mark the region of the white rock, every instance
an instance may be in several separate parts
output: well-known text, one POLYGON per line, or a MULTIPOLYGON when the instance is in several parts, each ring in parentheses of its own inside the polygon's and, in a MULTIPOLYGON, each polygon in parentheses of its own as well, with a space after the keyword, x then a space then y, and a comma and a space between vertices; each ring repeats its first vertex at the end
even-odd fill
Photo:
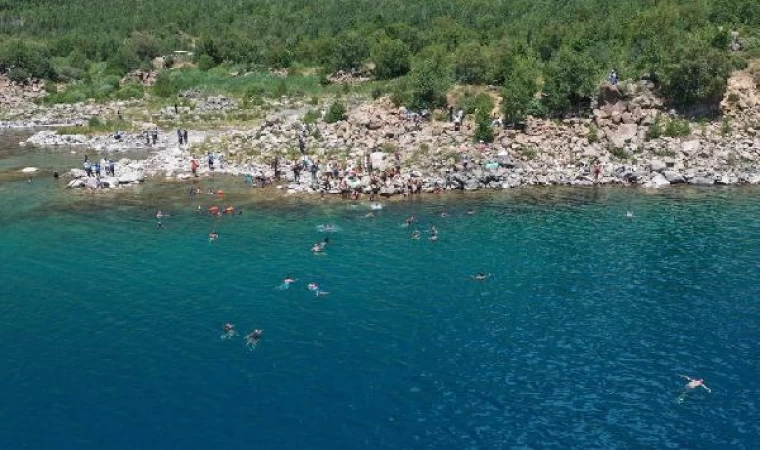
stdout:
POLYGON ((643 184, 643 188, 653 189, 657 189, 665 187, 670 185, 670 183, 662 174, 658 173, 654 173, 654 174, 651 180, 643 184))

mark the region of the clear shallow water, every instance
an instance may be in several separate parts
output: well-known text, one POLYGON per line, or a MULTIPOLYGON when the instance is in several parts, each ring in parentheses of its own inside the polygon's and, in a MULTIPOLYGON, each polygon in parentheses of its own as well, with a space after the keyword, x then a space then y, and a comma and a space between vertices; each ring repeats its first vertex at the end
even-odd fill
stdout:
POLYGON ((652 195, 625 189, 530 190, 390 204, 374 218, 363 218, 369 209, 331 202, 316 206, 253 201, 260 195, 232 185, 227 203, 243 205, 246 213, 217 222, 192 210, 216 203, 206 196, 189 199, 185 185, 159 185, 119 197, 71 195, 47 179, 2 182, 0 261, 0 448, 421 448, 757 448, 760 443, 759 332, 760 191, 753 189, 670 190, 652 195), (259 327, 266 333, 256 351, 245 350, 242 340, 221 341, 221 324, 230 321, 243 333, 259 327), (413 240, 401 222, 416 213, 423 233, 432 222, 441 230, 441 241, 413 240), (713 393, 693 392, 680 404, 681 373, 705 378, 713 393), (313 256, 308 248, 326 235, 315 228, 326 221, 339 225, 324 256, 313 256), (313 280, 332 294, 317 300, 305 287, 313 280), (288 291, 274 289, 288 273, 300 280, 288 291), (153 215, 159 207, 172 214, 157 231, 153 215), (486 283, 468 279, 481 269, 493 275, 486 283), (214 228, 221 239, 210 245, 205 237, 214 228))

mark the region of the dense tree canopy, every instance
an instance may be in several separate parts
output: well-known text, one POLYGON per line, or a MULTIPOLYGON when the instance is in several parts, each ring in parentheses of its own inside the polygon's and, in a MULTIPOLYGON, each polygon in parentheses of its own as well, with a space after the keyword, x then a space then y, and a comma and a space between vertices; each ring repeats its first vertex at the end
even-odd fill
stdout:
POLYGON ((110 71, 123 73, 147 64, 151 58, 178 50, 192 51, 205 68, 225 63, 247 69, 321 66, 327 70, 352 69, 373 61, 381 78, 404 77, 398 88, 426 91, 399 93, 417 102, 439 103, 441 86, 446 83, 498 84, 509 92, 511 79, 518 91, 512 98, 522 107, 532 86, 523 65, 515 75, 511 70, 515 54, 523 61, 532 61, 529 73, 536 73, 544 105, 556 113, 576 110, 613 66, 625 77, 651 76, 660 81, 668 99, 677 105, 716 100, 725 88, 725 76, 740 60, 729 49, 735 29, 744 48, 741 57, 760 57, 760 1, 754 0, 634 0, 613 2, 606 0, 379 0, 236 0, 0 0, 0 64, 3 70, 47 78, 75 79, 86 75, 90 64, 107 62, 110 71), (440 77, 434 80, 421 80, 421 74, 440 77))

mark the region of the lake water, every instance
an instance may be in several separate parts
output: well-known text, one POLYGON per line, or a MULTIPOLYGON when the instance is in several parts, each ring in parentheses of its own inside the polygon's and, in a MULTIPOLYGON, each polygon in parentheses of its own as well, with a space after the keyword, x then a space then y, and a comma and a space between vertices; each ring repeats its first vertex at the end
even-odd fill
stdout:
POLYGON ((335 201, 268 199, 271 195, 247 188, 240 180, 203 180, 202 189, 224 187, 227 198, 187 195, 188 184, 151 183, 129 193, 90 196, 65 190, 50 177, 51 169, 77 165, 81 154, 15 148, 13 134, 0 137, 0 416, 0 448, 134 449, 139 448, 313 449, 676 448, 760 448, 760 190, 751 188, 671 189, 654 193, 622 188, 563 189, 540 188, 386 203, 384 210, 369 218, 367 205, 335 201), (223 323, 233 322, 242 334, 260 328, 265 334, 254 351, 247 349, 242 338, 220 339, 223 323), (243 215, 214 219, 195 210, 213 205, 242 207, 243 215), (329 222, 338 226, 323 256, 310 253, 311 245, 327 236, 316 227, 329 222), (681 374, 703 378, 712 391, 695 390, 679 401, 684 383, 681 374), (16 171, 27 164, 44 169, 30 184, 16 171), (316 298, 306 286, 317 282, 331 294, 316 298), (299 279, 289 290, 275 289, 288 274, 299 279), (154 214, 159 208, 171 215, 158 230, 154 214), (480 270, 492 274, 484 283, 470 279, 480 270), (437 243, 428 239, 431 224, 441 231, 437 243), (413 213, 419 222, 408 229, 401 225, 413 213), (210 244, 206 236, 215 229, 221 238, 210 244), (409 238, 415 227, 423 233, 419 241, 409 238))

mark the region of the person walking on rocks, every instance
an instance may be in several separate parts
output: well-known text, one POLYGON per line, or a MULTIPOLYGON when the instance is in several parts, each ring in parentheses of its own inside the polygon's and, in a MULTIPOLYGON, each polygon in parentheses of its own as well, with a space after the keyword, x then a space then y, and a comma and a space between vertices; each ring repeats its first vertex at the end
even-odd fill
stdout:
POLYGON ((183 132, 183 140, 186 146, 187 145, 189 144, 188 134, 188 131, 185 129, 183 132))
POLYGON ((597 158, 594 163, 592 171, 593 171, 594 178, 594 182, 597 183, 599 179, 600 173, 601 175, 601 164, 599 160, 597 158))
POLYGON ((115 176, 115 163, 113 159, 109 159, 108 162, 108 167, 111 176, 115 176))
POLYGON ((300 178, 301 166, 299 162, 296 162, 293 167, 292 169, 294 174, 294 182, 296 183, 300 183, 300 178))
POLYGON ((177 134, 179 146, 182 146, 183 144, 183 135, 181 130, 179 129, 177 129, 177 134))
POLYGON ((211 151, 209 151, 207 156, 208 166, 209 170, 213 171, 214 169, 214 156, 211 151))
POLYGON ((305 155, 305 140, 303 136, 299 136, 298 141, 299 150, 302 155, 305 155))

